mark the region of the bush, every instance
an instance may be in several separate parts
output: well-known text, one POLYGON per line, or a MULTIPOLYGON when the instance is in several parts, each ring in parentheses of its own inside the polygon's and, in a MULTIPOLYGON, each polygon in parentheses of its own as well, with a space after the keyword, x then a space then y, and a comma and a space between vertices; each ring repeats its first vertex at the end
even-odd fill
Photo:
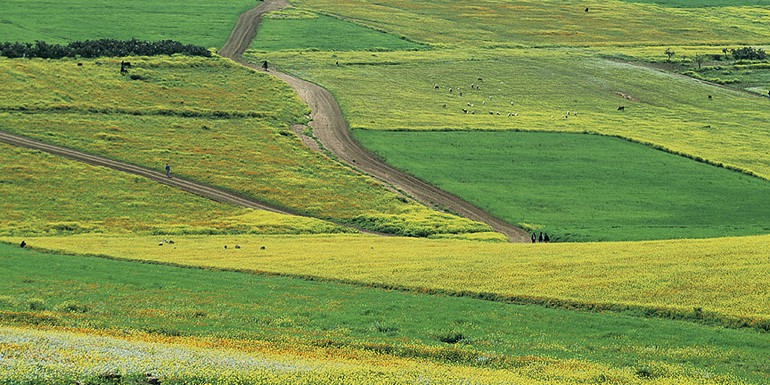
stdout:
POLYGON ((63 46, 58 44, 49 44, 39 40, 34 43, 6 42, 0 44, 0 56, 11 58, 33 58, 60 59, 64 57, 81 57, 85 58, 135 56, 148 56, 181 54, 191 56, 199 56, 210 57, 212 52, 201 46, 187 45, 171 40, 153 41, 144 41, 135 39, 127 40, 100 39, 96 40, 75 41, 63 46))
POLYGON ((91 309, 87 306, 73 301, 65 301, 56 306, 57 311, 73 313, 86 313, 91 309))

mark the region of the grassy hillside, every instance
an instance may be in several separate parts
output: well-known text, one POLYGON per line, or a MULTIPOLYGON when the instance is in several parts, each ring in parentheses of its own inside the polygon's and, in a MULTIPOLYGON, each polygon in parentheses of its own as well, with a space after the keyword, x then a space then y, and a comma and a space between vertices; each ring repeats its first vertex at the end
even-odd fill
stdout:
POLYGON ((400 130, 511 130, 593 132, 621 136, 751 171, 768 178, 770 171, 767 149, 770 144, 770 125, 761 117, 769 103, 768 99, 709 85, 687 77, 670 74, 639 66, 601 59, 576 51, 530 51, 508 50, 472 51, 449 50, 437 52, 336 53, 341 66, 336 66, 328 58, 330 53, 274 54, 271 58, 276 64, 328 87, 338 99, 352 128, 400 130), (618 106, 624 106, 626 111, 617 111, 618 106))
POLYGON ((0 220, 0 234, 17 236, 67 234, 89 232, 118 233, 131 232, 161 235, 190 234, 237 233, 266 234, 345 232, 353 230, 315 219, 241 208, 215 202, 139 177, 43 153, 0 144, 0 183, 3 187, 3 214, 0 220))
MULTIPOLYGON (((352 19, 370 26, 423 42, 477 47, 566 46, 690 44, 720 45, 732 42, 770 42, 770 34, 761 21, 770 13, 767 1, 762 2, 763 7, 750 7, 758 1, 686 1, 697 6, 712 4, 726 6, 706 8, 676 8, 655 5, 648 1, 640 2, 611 0, 571 2, 560 0, 522 0, 503 2, 492 0, 481 0, 470 3, 447 0, 298 0, 292 3, 301 8, 321 11, 352 19)), ((684 5, 684 0, 668 0, 655 3, 669 5, 684 5)))
POLYGON ((36 0, 4 0, 0 6, 0 40, 31 42, 41 40, 51 43, 59 43, 98 38, 161 40, 170 39, 208 47, 222 47, 239 15, 254 6, 254 2, 246 0, 196 0, 180 2, 161 2, 150 0, 126 1, 104 0, 64 0, 55 2, 36 0))
POLYGON ((576 134, 517 132, 388 132, 369 130, 355 130, 356 138, 392 164, 457 195, 466 197, 474 204, 503 219, 537 231, 546 231, 556 240, 589 241, 696 238, 770 233, 770 207, 764 203, 770 194, 770 183, 751 177, 613 138, 576 134))
POLYGON ((77 66, 74 61, 0 60, 0 79, 11 92, 0 96, 0 129, 159 170, 168 162, 175 174, 241 193, 295 212, 345 223, 378 222, 372 229, 420 236, 442 233, 468 233, 490 231, 488 226, 454 216, 433 211, 397 195, 373 180, 305 147, 291 129, 292 125, 306 122, 308 112, 288 86, 267 75, 251 71, 223 59, 161 58, 132 58, 131 75, 138 75, 138 79, 120 76, 116 60, 109 60, 98 66, 95 60, 83 61, 84 66, 77 66), (91 87, 79 87, 86 81, 91 87))
POLYGON ((568 244, 498 244, 481 242, 352 236, 308 237, 273 237, 260 239, 232 236, 193 237, 177 238, 174 251, 159 250, 154 238, 81 236, 68 237, 28 238, 27 242, 39 248, 187 265, 307 276, 428 292, 435 291, 528 303, 538 303, 564 307, 626 311, 644 315, 679 318, 735 326, 751 326, 767 330, 770 316, 768 308, 757 304, 767 303, 770 289, 762 278, 770 268, 765 251, 770 241, 768 236, 666 241, 568 244), (236 253, 223 249, 222 245, 237 243, 244 247, 236 253))
MULTIPOLYGON (((164 383, 219 381, 233 381, 237 378, 286 383, 302 379, 311 383, 353 383, 375 370, 381 373, 383 383, 409 383, 416 378, 415 368, 434 383, 447 383, 464 378, 481 383, 514 382, 563 384, 604 380, 626 383, 717 383, 722 380, 762 383, 770 374, 764 359, 768 336, 750 331, 717 329, 672 321, 637 318, 625 315, 587 313, 451 297, 396 292, 333 283, 125 262, 105 259, 44 254, 0 244, 0 273, 9 278, 0 282, 0 320, 7 325, 55 329, 47 332, 4 327, 0 329, 0 340, 19 367, 41 376, 56 374, 77 380, 109 371, 135 376, 147 372, 160 376, 164 383), (299 373, 285 368, 304 367, 299 373), (58 360, 46 355, 54 351, 58 360), (55 289, 64 286, 71 288, 65 291, 55 289), (76 330, 75 334, 58 330, 76 330)), ((0 378, 14 378, 13 363, 0 363, 0 378)))

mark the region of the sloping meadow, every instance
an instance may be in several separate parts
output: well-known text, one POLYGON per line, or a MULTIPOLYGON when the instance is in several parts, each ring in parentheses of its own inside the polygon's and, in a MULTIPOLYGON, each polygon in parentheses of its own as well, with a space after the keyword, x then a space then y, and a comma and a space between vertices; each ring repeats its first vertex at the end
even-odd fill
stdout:
POLYGON ((269 76, 251 71, 220 58, 200 59, 180 58, 128 58, 132 65, 128 76, 120 76, 118 59, 78 61, 0 60, 0 79, 9 91, 0 97, 0 129, 60 145, 161 170, 164 164, 170 164, 174 174, 240 193, 295 213, 350 224, 358 223, 373 224, 370 229, 419 236, 444 233, 472 233, 490 231, 487 226, 451 215, 432 211, 392 192, 378 182, 305 147, 292 130, 292 125, 306 123, 308 111, 289 87, 269 76))

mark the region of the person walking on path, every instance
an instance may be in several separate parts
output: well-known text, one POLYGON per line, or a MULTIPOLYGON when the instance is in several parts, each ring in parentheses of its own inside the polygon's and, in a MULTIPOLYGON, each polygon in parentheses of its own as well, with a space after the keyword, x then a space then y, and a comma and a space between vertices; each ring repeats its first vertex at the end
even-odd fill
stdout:
POLYGON ((165 167, 166 176, 169 178, 171 178, 170 173, 170 168, 171 168, 169 164, 166 164, 165 167))

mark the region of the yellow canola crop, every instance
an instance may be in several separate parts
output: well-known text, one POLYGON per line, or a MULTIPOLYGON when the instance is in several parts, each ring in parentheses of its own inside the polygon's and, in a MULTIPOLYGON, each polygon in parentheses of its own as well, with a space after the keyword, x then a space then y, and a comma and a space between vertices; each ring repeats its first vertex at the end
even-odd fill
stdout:
MULTIPOLYGON (((721 319, 739 318, 754 326, 770 321, 770 283, 766 278, 770 272, 770 236, 760 236, 690 240, 602 243, 505 244, 444 239, 440 240, 349 235, 317 236, 237 236, 177 237, 173 248, 159 247, 157 239, 149 237, 83 235, 26 239, 32 247, 69 253, 102 255, 124 259, 153 261, 163 263, 324 278, 377 286, 394 287, 426 291, 466 292, 472 294, 489 293, 499 299, 532 299, 576 304, 667 309, 684 314, 715 314, 721 319)), ((16 243, 21 240, 5 238, 16 243)))

